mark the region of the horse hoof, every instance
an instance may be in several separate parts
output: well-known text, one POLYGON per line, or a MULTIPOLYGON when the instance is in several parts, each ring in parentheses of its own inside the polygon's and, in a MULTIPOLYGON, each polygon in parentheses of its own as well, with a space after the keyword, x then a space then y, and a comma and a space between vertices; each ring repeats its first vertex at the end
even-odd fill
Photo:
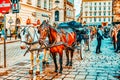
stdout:
POLYGON ((56 70, 53 72, 57 73, 59 71, 56 70))
POLYGON ((72 62, 70 62, 69 66, 72 66, 72 62))
POLYGON ((60 74, 62 74, 62 71, 59 71, 60 74))
POLYGON ((41 62, 43 63, 44 66, 46 63, 46 61, 41 62))
POLYGON ((68 63, 64 66, 68 66, 70 64, 68 63))
POLYGON ((39 75, 40 73, 40 71, 36 71, 36 75, 39 75))
POLYGON ((29 74, 33 74, 33 70, 29 70, 29 74))

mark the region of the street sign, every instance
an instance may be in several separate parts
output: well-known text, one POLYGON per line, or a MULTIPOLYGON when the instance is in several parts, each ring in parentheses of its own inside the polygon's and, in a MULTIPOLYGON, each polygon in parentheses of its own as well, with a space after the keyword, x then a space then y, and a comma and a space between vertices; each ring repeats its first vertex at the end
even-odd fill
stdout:
POLYGON ((19 13, 19 7, 20 9, 19 1, 20 0, 12 0, 12 13, 19 13))
POLYGON ((12 13, 19 13, 19 3, 13 3, 12 6, 12 13))
POLYGON ((11 5, 10 0, 0 0, 0 13, 5 14, 9 13, 10 9, 11 9, 11 5))

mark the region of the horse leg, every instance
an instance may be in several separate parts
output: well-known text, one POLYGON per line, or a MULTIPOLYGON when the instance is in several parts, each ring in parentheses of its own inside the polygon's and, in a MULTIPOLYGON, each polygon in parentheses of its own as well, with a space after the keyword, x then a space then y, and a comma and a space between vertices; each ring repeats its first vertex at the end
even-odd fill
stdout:
POLYGON ((75 51, 71 50, 70 53, 71 57, 70 64, 68 65, 72 66, 72 65, 73 53, 75 51))
POLYGON ((47 50, 46 59, 46 66, 50 65, 49 64, 49 61, 50 51, 47 50))
POLYGON ((34 54, 35 53, 31 52, 30 57, 31 62, 31 66, 29 72, 29 74, 33 74, 34 62, 34 54))
POLYGON ((40 67, 39 63, 40 65, 39 54, 37 52, 36 62, 37 70, 36 71, 36 75, 39 75, 40 73, 40 67))
POLYGON ((54 53, 52 53, 53 59, 55 66, 55 71, 53 72, 57 72, 58 70, 57 62, 56 58, 56 54, 54 53))
POLYGON ((46 63, 45 58, 46 60, 46 49, 44 49, 44 58, 42 62, 43 64, 44 67, 46 63))
POLYGON ((67 61, 65 66, 68 66, 69 64, 69 52, 70 51, 66 50, 66 55, 67 61))
POLYGON ((59 73, 62 73, 63 67, 62 66, 63 62, 62 55, 64 54, 60 53, 62 54, 59 53, 59 59, 60 69, 59 73))

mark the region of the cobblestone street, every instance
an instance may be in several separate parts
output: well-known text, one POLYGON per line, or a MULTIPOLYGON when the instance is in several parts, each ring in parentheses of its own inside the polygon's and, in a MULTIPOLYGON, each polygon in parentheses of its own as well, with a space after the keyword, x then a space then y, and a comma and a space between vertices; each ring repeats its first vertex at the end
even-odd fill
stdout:
MULTIPOLYGON (((81 61, 79 58, 79 54, 75 53, 74 56, 73 65, 72 69, 71 67, 64 67, 65 63, 63 65, 63 71, 62 75, 60 74, 54 73, 53 60, 52 63, 42 71, 41 70, 41 74, 37 76, 35 75, 35 71, 33 75, 29 75, 28 73, 30 65, 30 63, 29 58, 25 57, 23 57, 24 51, 22 51, 18 48, 19 46, 19 44, 17 43, 13 43, 14 46, 15 44, 14 49, 15 49, 13 54, 12 55, 7 55, 7 57, 10 56, 10 57, 13 56, 12 60, 16 55, 17 62, 15 60, 16 64, 11 66, 8 70, 8 75, 4 76, 0 76, 0 80, 120 80, 120 53, 114 53, 113 47, 110 41, 110 39, 104 39, 102 45, 102 53, 98 54, 95 53, 96 43, 96 42, 95 38, 93 42, 92 40, 90 51, 85 52, 84 55, 85 55, 83 60, 81 61), (22 58, 21 61, 19 58, 22 58), (19 54, 15 54, 18 53, 19 51, 19 54), (18 56, 18 59, 17 57, 18 56)), ((8 53, 11 54, 12 51, 13 52, 13 46, 12 45, 12 50, 8 53)), ((8 60, 7 60, 10 65, 10 59, 8 60)), ((67 62, 65 60, 64 58, 64 62, 67 62)), ((36 70, 36 67, 35 68, 36 70)))
MULTIPOLYGON (((15 42, 13 43, 7 43, 6 46, 6 51, 7 65, 8 67, 18 62, 18 61, 22 61, 26 59, 30 59, 29 58, 28 56, 30 55, 24 56, 23 56, 25 52, 25 50, 21 50, 20 47, 20 42, 15 42)), ((4 58, 3 60, 4 56, 4 46, 2 43, 0 46, 0 65, 3 65, 3 62, 4 58)))

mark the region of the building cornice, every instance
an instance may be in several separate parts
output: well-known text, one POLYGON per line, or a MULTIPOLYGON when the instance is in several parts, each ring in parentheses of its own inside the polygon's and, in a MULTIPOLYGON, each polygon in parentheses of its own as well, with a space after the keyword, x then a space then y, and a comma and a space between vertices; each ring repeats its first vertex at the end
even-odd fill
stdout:
POLYGON ((112 16, 84 16, 81 18, 112 18, 112 16))
POLYGON ((94 2, 101 1, 99 2, 106 1, 113 1, 111 0, 82 0, 82 2, 94 2))
POLYGON ((52 13, 48 10, 39 8, 40 7, 36 7, 28 4, 21 3, 20 2, 21 6, 25 6, 31 8, 32 8, 37 11, 40 11, 38 10, 43 11, 48 13, 52 13))
POLYGON ((64 10, 64 8, 59 8, 57 5, 56 7, 51 9, 52 10, 64 10))

